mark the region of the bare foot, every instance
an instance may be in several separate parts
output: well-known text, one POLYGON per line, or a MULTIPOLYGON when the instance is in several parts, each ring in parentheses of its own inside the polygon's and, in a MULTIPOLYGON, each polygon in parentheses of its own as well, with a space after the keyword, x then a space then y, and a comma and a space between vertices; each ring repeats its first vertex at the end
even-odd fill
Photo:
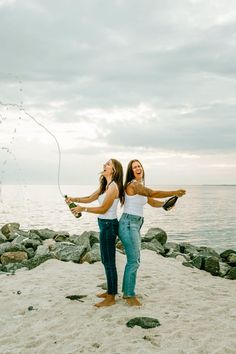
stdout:
POLYGON ((108 294, 107 293, 107 292, 103 293, 97 294, 95 295, 99 298, 106 298, 108 294))
POLYGON ((142 306, 142 303, 135 297, 128 297, 130 298, 126 298, 126 301, 128 305, 133 306, 142 306))
POLYGON ((116 296, 112 295, 107 294, 106 298, 103 301, 96 304, 94 306, 98 307, 111 306, 115 304, 116 303, 115 298, 115 297, 116 296))

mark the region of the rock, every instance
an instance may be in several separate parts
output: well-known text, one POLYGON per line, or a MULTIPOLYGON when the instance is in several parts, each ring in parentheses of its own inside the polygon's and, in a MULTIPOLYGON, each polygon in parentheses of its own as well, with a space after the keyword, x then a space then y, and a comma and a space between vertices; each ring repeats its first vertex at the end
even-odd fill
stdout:
POLYGON ((52 239, 45 239, 47 240, 43 240, 43 245, 49 247, 50 250, 56 243, 56 241, 52 239))
POLYGON ((179 244, 180 248, 180 252, 186 254, 190 254, 191 258, 192 258, 198 255, 198 248, 196 246, 190 245, 192 244, 185 242, 183 242, 179 244))
POLYGON ((197 256, 195 257, 190 261, 193 266, 199 269, 203 269, 204 265, 204 257, 202 256, 197 256))
POLYGON ((164 245, 166 243, 167 239, 167 235, 165 231, 159 228, 150 228, 142 239, 141 241, 144 242, 149 242, 155 239, 162 245, 164 245))
POLYGON ((229 255, 234 253, 235 255, 236 253, 236 251, 231 249, 227 249, 229 250, 226 250, 220 254, 220 256, 223 260, 227 261, 227 259, 229 255))
POLYGON ((1 244, 7 241, 6 235, 5 237, 4 235, 0 230, 0 244, 1 244))
POLYGON ((30 259, 27 261, 23 262, 24 266, 28 268, 28 269, 32 269, 38 266, 46 261, 50 259, 54 259, 56 257, 52 254, 48 254, 48 255, 33 257, 35 258, 30 259))
POLYGON ((37 257, 35 258, 45 256, 49 254, 50 252, 49 247, 46 245, 40 245, 37 249, 35 253, 35 257, 37 257))
POLYGON ((1 263, 4 265, 6 265, 10 263, 19 263, 23 261, 28 259, 27 253, 25 252, 18 251, 16 252, 5 252, 1 257, 1 263))
POLYGON ((66 243, 62 242, 64 243, 56 243, 53 247, 52 245, 51 251, 56 258, 63 261, 72 261, 78 263, 79 263, 81 258, 83 257, 86 252, 86 247, 84 246, 78 246, 71 243, 66 243))
POLYGON ((10 235, 15 232, 19 230, 20 226, 20 224, 18 223, 7 223, 9 224, 5 224, 1 229, 2 234, 8 239, 9 239, 10 235))
POLYGON ((53 239, 57 242, 64 242, 69 241, 69 236, 70 236, 68 232, 65 232, 64 231, 56 233, 56 235, 54 235, 53 239))
POLYGON ((73 242, 77 245, 87 245, 89 251, 92 248, 95 243, 99 243, 99 233, 94 231, 85 231, 79 236, 75 235, 71 236, 72 239, 72 236, 73 238, 73 242), (73 237, 74 236, 77 236, 75 237, 73 237))
POLYGON ((17 237, 16 236, 12 242, 12 245, 21 244, 24 239, 25 241, 26 237, 24 236, 19 234, 17 237))
POLYGON ((161 243, 157 241, 158 240, 154 238, 151 242, 141 242, 141 249, 146 249, 151 250, 159 254, 164 255, 165 255, 165 250, 161 243))
POLYGON ((35 256, 35 252, 33 248, 27 248, 26 250, 28 257, 28 259, 30 259, 34 257, 35 256))
POLYGON ((228 255, 227 262, 230 266, 235 267, 236 265, 236 255, 235 253, 231 253, 228 255))
POLYGON ((53 239, 53 238, 57 233, 56 231, 48 229, 49 228, 43 228, 45 229, 41 229, 37 230, 33 229, 30 230, 30 234, 34 235, 38 235, 39 236, 41 240, 52 239, 53 239))
POLYGON ((116 247, 119 252, 120 250, 120 253, 125 254, 125 250, 123 245, 121 241, 119 239, 116 243, 116 247))
POLYGON ((228 272, 225 277, 227 279, 235 280, 236 278, 236 267, 232 267, 228 272))
POLYGON ((97 261, 101 261, 100 249, 100 245, 97 243, 95 243, 89 252, 86 253, 82 258, 81 263, 87 262, 91 264, 97 262, 97 261))
POLYGON ((221 259, 221 258, 219 254, 212 248, 208 247, 204 247, 202 246, 198 248, 198 254, 204 257, 205 258, 212 256, 213 256, 219 259, 220 261, 221 259))
POLYGON ((39 246, 41 245, 41 241, 40 241, 36 239, 33 239, 27 238, 23 240, 21 244, 26 248, 33 248, 34 251, 36 251, 38 247, 39 246))
POLYGON ((167 242, 164 246, 165 252, 167 257, 171 257, 171 255, 174 251, 175 253, 178 252, 179 254, 180 250, 180 245, 174 242, 167 242))
POLYGON ((186 261, 186 257, 185 259, 186 256, 181 254, 179 254, 175 257, 177 261, 182 263, 182 262, 186 261))
POLYGON ((7 251, 11 245, 11 243, 10 242, 6 242, 2 244, 0 244, 0 257, 3 253, 7 252, 7 251))
POLYGON ((25 266, 23 262, 21 263, 10 263, 3 266, 2 265, 2 270, 3 272, 12 273, 14 274, 16 270, 26 268, 24 269, 28 270, 25 266))
POLYGON ((192 261, 185 261, 181 264, 187 267, 194 268, 194 267, 191 262, 192 261))
POLYGON ((76 235, 72 235, 69 239, 70 242, 72 242, 78 246, 82 246, 86 248, 86 252, 89 252, 91 250, 90 241, 90 236, 89 232, 83 232, 80 236, 76 235))
POLYGON ((212 256, 211 257, 205 258, 204 270, 212 274, 213 275, 219 275, 220 266, 219 265, 219 261, 218 257, 212 256))
POLYGON ((219 268, 220 266, 219 271, 219 276, 224 277, 225 277, 225 276, 231 268, 227 263, 223 262, 219 262, 219 268))
POLYGON ((160 326, 160 322, 157 319, 148 317, 137 317, 130 320, 126 323, 127 327, 131 327, 132 328, 137 325, 145 329, 152 328, 159 326, 160 326))

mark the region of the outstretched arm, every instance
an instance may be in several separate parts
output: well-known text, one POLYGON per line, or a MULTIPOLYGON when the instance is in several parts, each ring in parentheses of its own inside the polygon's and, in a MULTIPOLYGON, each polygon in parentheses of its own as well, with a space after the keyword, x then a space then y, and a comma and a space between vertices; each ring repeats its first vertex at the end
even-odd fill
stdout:
POLYGON ((71 209, 72 213, 76 215, 77 214, 81 212, 86 212, 98 214, 103 214, 107 212, 108 210, 112 205, 115 199, 116 198, 117 198, 118 191, 116 185, 112 184, 108 189, 106 193, 106 196, 101 206, 95 207, 83 207, 79 205, 76 207, 71 209))
POLYGON ((133 194, 137 194, 145 196, 152 198, 163 198, 170 197, 175 195, 179 197, 183 196, 186 192, 185 190, 181 189, 173 191, 165 191, 153 190, 149 188, 142 185, 141 183, 137 182, 132 182, 129 186, 128 188, 132 191, 131 192, 133 191, 133 194))
POLYGON ((79 203, 90 203, 98 199, 99 193, 99 189, 93 193, 89 196, 83 197, 67 197, 66 199, 66 203, 74 202, 79 203))

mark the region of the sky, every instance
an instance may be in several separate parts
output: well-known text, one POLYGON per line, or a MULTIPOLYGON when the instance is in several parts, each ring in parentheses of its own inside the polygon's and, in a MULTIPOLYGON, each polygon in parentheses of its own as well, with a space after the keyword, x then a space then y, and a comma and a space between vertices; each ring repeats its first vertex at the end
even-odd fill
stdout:
POLYGON ((139 159, 145 168, 146 183, 153 185, 236 184, 236 0, 164 0, 59 0, 0 0, 0 179, 1 183, 56 184, 58 169, 58 147, 54 138, 41 126, 36 124, 29 115, 33 117, 56 137, 61 153, 60 184, 96 184, 104 162, 112 158, 120 159, 126 171, 127 162, 135 158, 139 159))

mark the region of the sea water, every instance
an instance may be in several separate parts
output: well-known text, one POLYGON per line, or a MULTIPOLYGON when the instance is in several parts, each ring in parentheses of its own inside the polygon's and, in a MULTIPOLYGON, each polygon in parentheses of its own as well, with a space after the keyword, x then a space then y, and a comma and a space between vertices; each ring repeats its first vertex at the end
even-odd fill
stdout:
MULTIPOLYGON (((170 211, 165 211, 161 208, 154 208, 148 205, 145 206, 144 213, 145 221, 141 231, 144 236, 149 228, 158 227, 166 231, 168 236, 168 241, 181 242, 189 242, 195 245, 208 246, 212 247, 219 251, 230 248, 236 249, 236 185, 226 186, 222 185, 216 186, 208 186, 183 186, 187 191, 186 195, 178 199, 176 206, 170 211)), ((0 204, 0 226, 10 222, 18 222, 23 230, 45 228, 49 228, 58 231, 66 231, 70 233, 79 235, 86 230, 91 230, 98 231, 97 220, 97 214, 83 213, 82 218, 76 219, 70 211, 64 200, 60 194, 56 185, 2 185, 1 189, 0 204)), ((74 197, 80 197, 89 195, 97 189, 97 186, 87 185, 65 185, 60 187, 64 193, 74 197)), ((180 188, 180 186, 152 186, 152 188, 160 190, 174 190, 180 188)), ((119 208, 118 213, 119 218, 123 210, 119 208)), ((97 205, 96 201, 91 205, 97 205)))

